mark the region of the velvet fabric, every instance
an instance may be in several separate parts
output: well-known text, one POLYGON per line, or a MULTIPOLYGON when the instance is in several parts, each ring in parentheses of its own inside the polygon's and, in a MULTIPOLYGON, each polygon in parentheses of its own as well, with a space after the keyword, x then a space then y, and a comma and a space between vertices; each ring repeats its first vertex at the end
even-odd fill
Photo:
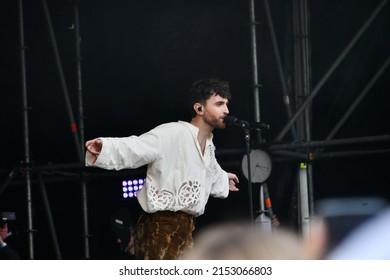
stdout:
POLYGON ((135 230, 135 255, 137 260, 169 260, 180 259, 183 252, 193 246, 193 241, 192 234, 195 228, 195 222, 193 216, 184 212, 179 211, 175 212, 169 211, 159 211, 154 213, 143 213, 138 220, 135 230))

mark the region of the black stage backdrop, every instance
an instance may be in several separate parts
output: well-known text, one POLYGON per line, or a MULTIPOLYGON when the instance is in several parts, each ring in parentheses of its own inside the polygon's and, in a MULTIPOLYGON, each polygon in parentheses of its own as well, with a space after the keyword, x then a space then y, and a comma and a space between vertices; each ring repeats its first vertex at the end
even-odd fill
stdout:
MULTIPOLYGON (((214 77, 229 80, 233 96, 230 107, 231 114, 247 120, 254 120, 252 84, 249 1, 233 0, 191 1, 125 1, 79 0, 85 135, 85 140, 100 136, 120 136, 138 135, 164 122, 188 120, 185 95, 192 82, 201 78, 214 77)), ((46 167, 50 164, 73 164, 79 161, 73 138, 41 1, 23 1, 26 60, 27 92, 29 108, 29 137, 32 167, 46 167)), ((23 164, 24 150, 22 91, 17 1, 7 1, 2 4, 1 28, 2 32, 1 55, 1 138, 0 181, 3 186, 14 167, 18 171, 0 196, 0 211, 15 211, 18 219, 11 224, 15 233, 10 240, 27 259, 27 224, 26 193, 23 164)), ((389 56, 390 8, 387 4, 324 85, 313 101, 312 114, 312 140, 323 140, 389 56)), ((378 196, 390 199, 389 145, 388 141, 383 143, 353 144, 326 148, 335 155, 313 162, 313 182, 314 198, 357 196, 378 196), (384 151, 374 154, 337 157, 336 152, 352 152, 372 149, 384 151)), ((333 1, 310 1, 311 84, 313 88, 320 80, 381 1, 331 0, 333 1)), ((110 225, 110 216, 121 207, 128 207, 135 220, 140 212, 136 199, 122 199, 121 181, 125 179, 142 178, 146 170, 142 168, 133 172, 106 172, 88 169, 87 183, 91 252, 91 259, 121 258, 110 225)), ((83 259, 81 187, 77 168, 54 170, 47 168, 43 174, 63 259, 83 259)), ((267 142, 272 142, 288 120, 283 102, 271 37, 265 16, 263 1, 255 1, 256 8, 259 78, 261 84, 260 95, 261 120, 270 125, 270 130, 261 133, 267 142)), ((221 165, 228 171, 236 172, 241 179, 240 192, 232 194, 226 200, 210 199, 205 214, 197 219, 197 229, 225 220, 250 219, 247 184, 240 167, 245 148, 244 134, 238 127, 215 132, 215 142, 218 151, 233 150, 239 151, 229 155, 218 155, 221 165)), ((336 139, 383 135, 389 135, 389 70, 386 69, 335 137, 336 139)), ((77 84, 73 1, 47 1, 74 115, 78 121, 77 96, 77 84)), ((300 161, 273 155, 273 170, 268 182, 274 210, 284 225, 296 227, 297 219, 296 174, 300 161)), ((294 100, 292 11, 293 1, 269 1, 288 89, 294 100)), ((32 189, 35 248, 35 259, 55 259, 41 193, 33 173, 32 189)), ((254 184, 254 209, 258 209, 259 186, 254 184)), ((288 143, 294 141, 287 136, 281 142, 288 143)))

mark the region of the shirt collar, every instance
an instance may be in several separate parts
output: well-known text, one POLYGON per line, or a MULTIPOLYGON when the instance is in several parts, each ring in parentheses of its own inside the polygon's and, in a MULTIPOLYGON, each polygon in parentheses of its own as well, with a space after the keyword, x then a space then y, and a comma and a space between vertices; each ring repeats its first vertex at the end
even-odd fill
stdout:
MULTIPOLYGON (((182 123, 186 125, 190 130, 193 136, 196 140, 197 142, 197 137, 199 132, 199 128, 195 126, 188 122, 183 121, 179 121, 179 123, 182 123)), ((213 137, 213 133, 210 133, 209 135, 206 143, 209 144, 211 140, 212 142, 213 137)))

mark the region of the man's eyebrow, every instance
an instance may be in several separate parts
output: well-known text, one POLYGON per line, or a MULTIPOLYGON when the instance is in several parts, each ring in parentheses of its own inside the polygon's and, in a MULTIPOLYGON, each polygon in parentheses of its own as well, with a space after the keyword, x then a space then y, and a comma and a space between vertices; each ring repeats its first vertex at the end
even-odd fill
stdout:
POLYGON ((228 99, 227 101, 221 100, 217 101, 216 100, 215 104, 228 104, 229 103, 228 99))

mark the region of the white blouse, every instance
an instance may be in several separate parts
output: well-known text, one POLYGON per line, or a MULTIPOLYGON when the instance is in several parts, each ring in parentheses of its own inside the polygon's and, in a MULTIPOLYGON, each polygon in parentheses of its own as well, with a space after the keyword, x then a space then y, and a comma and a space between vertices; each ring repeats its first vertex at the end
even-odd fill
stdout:
POLYGON ((197 216, 203 215, 210 194, 212 197, 227 198, 229 191, 229 182, 227 173, 218 164, 215 157, 215 147, 212 141, 212 133, 207 140, 205 150, 203 155, 197 139, 199 129, 188 122, 179 121, 161 125, 142 135, 119 138, 100 138, 103 144, 101 152, 95 163, 92 155, 87 150, 86 157, 86 166, 94 166, 106 169, 113 169, 118 170, 128 168, 136 168, 148 164, 145 186, 137 194, 138 201, 145 212, 152 213, 158 211, 182 211, 197 216))

